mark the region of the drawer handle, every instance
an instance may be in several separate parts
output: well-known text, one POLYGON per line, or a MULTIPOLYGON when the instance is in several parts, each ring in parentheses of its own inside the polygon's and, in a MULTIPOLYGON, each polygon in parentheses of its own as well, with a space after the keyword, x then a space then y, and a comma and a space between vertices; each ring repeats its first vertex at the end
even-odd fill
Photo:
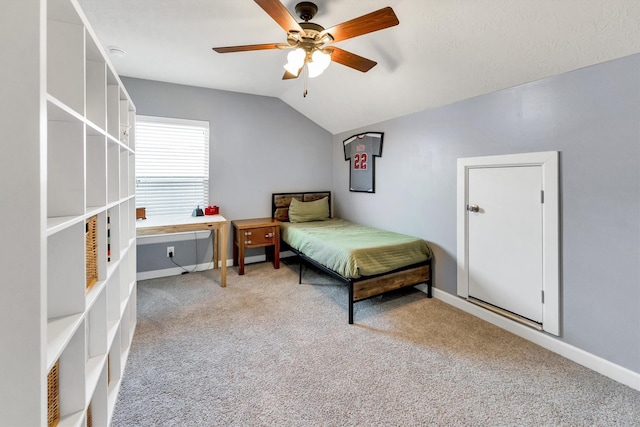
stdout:
POLYGON ((245 236, 251 235, 253 233, 250 231, 245 231, 245 236))
POLYGON ((267 233, 265 236, 265 238, 270 238, 274 237, 274 233, 267 233))
POLYGON ((246 240, 245 243, 247 244, 251 244, 252 243, 251 240, 246 240))

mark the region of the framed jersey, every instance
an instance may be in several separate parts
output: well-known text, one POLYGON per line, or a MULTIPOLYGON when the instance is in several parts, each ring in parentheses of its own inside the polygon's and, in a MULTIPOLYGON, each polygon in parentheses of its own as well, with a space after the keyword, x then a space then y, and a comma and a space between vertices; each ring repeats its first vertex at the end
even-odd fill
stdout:
POLYGON ((353 192, 360 192, 375 193, 375 157, 380 157, 382 153, 383 133, 379 132, 367 132, 358 135, 354 135, 343 141, 344 149, 345 161, 350 161, 349 189, 353 192))

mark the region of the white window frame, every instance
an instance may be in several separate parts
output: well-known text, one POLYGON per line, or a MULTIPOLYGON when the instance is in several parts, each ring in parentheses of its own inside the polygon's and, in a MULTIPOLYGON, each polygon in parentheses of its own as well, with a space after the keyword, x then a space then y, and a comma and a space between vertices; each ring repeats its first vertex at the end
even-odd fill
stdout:
POLYGON ((147 217, 166 215, 190 215, 197 206, 204 208, 209 202, 209 150, 210 142, 209 122, 205 121, 138 115, 136 119, 136 207, 145 207, 147 217))

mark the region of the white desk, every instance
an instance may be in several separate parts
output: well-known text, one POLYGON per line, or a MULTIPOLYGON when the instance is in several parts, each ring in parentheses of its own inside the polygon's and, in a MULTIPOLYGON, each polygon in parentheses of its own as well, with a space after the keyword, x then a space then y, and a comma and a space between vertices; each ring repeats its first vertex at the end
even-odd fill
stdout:
POLYGON ((217 268, 219 263, 221 268, 220 283, 221 288, 226 286, 226 267, 228 238, 227 225, 227 221, 223 216, 219 215, 203 216, 195 217, 183 215, 165 215, 136 221, 136 232, 137 236, 143 236, 163 234, 179 233, 193 231, 212 230, 212 240, 214 255, 214 268, 217 268))

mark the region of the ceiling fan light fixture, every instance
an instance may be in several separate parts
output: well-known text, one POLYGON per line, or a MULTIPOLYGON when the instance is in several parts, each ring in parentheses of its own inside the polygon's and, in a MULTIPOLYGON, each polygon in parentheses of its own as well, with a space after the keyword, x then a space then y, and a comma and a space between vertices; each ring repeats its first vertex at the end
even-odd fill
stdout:
POLYGON ((311 56, 311 61, 307 63, 310 78, 316 77, 323 73, 331 62, 331 58, 330 54, 325 53, 320 50, 315 50, 311 56))
POLYGON ((287 56, 288 63, 289 63, 298 67, 299 68, 303 66, 304 64, 306 56, 306 52, 301 48, 295 48, 297 49, 291 51, 287 56))
POLYGON ((312 55, 312 61, 319 64, 323 69, 327 68, 331 61, 331 55, 320 50, 315 50, 312 55))
POLYGON ((295 76, 298 76, 299 71, 303 66, 305 62, 306 56, 306 52, 302 48, 298 48, 288 53, 287 58, 288 62, 284 66, 285 70, 295 76))

